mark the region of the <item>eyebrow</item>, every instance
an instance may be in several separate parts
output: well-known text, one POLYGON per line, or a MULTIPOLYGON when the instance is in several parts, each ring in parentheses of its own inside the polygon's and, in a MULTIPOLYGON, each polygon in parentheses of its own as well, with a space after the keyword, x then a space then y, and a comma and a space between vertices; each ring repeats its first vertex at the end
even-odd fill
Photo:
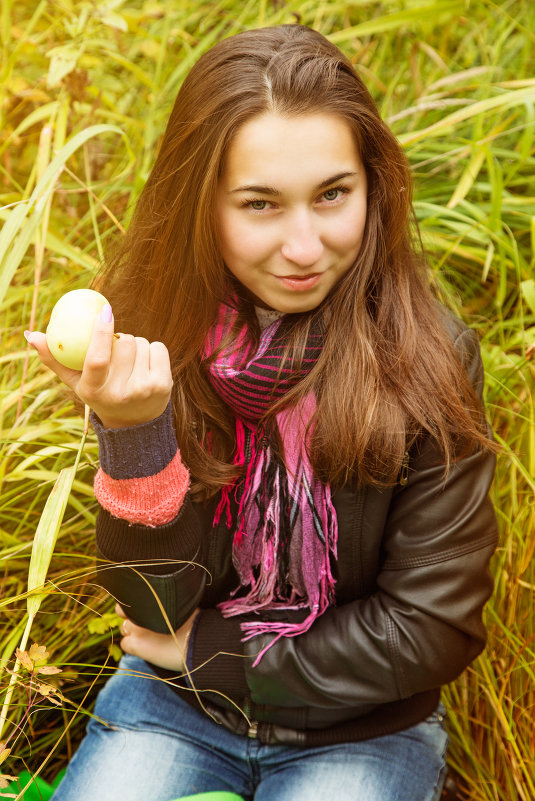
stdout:
MULTIPOLYGON (((270 196, 280 196, 282 193, 275 188, 269 186, 253 185, 244 185, 231 190, 230 189, 228 194, 232 194, 247 191, 270 196)), ((353 171, 348 171, 339 173, 326 179, 316 186, 313 191, 318 191, 345 178, 357 175, 357 173, 353 171)))

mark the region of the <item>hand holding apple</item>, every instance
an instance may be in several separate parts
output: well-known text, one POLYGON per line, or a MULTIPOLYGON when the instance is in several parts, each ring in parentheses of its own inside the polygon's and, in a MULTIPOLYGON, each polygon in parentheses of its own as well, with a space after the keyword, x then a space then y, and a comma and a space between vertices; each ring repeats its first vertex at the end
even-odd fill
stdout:
POLYGON ((39 332, 24 332, 28 342, 36 349, 43 364, 53 370, 60 379, 76 393, 83 403, 92 408, 106 427, 119 428, 147 422, 159 416, 165 409, 169 400, 173 383, 168 350, 162 342, 149 342, 144 338, 126 334, 114 334, 114 322, 111 308, 104 296, 92 290, 77 290, 65 294, 54 307, 46 334, 39 332))

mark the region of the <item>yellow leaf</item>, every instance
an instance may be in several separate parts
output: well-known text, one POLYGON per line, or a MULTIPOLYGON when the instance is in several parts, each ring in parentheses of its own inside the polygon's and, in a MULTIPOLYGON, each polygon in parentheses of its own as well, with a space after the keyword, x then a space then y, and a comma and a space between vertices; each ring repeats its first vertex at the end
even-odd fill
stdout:
POLYGON ((115 662, 119 662, 121 658, 123 655, 123 653, 121 649, 117 644, 114 644, 109 646, 109 653, 111 657, 115 662))
POLYGON ((119 14, 115 12, 110 10, 106 10, 100 14, 101 20, 104 25, 120 30, 125 32, 128 31, 128 26, 126 20, 119 14))
POLYGON ((4 774, 0 774, 0 789, 6 789, 9 785, 9 783, 16 780, 16 777, 11 775, 4 774))
POLYGON ((53 48, 46 54, 50 59, 49 72, 48 70, 47 84, 48 88, 58 85, 65 76, 75 69, 78 59, 81 53, 80 49, 71 44, 67 44, 53 48))
POLYGON ((47 665, 42 667, 37 668, 36 673, 46 675, 53 675, 62 672, 59 668, 51 665, 47 665))
POLYGON ((11 752, 11 748, 5 748, 5 744, 4 743, 0 743, 0 764, 2 764, 7 758, 11 752))
POLYGON ((22 651, 17 647, 15 654, 21 665, 31 672, 34 670, 34 665, 27 652, 26 651, 22 651))
POLYGON ((106 612, 95 617, 89 620, 87 624, 88 631, 92 634, 102 634, 111 630, 112 629, 121 625, 124 620, 113 612, 106 612))
POLYGON ((32 660, 36 663, 40 662, 44 662, 49 656, 49 652, 47 651, 45 646, 41 646, 34 642, 29 649, 29 655, 32 660))
POLYGON ((57 706, 62 706, 62 700, 52 696, 49 696, 47 700, 57 706))
POLYGON ((38 686, 38 692, 45 697, 49 697, 52 693, 54 693, 56 688, 51 685, 43 683, 39 685, 38 686))

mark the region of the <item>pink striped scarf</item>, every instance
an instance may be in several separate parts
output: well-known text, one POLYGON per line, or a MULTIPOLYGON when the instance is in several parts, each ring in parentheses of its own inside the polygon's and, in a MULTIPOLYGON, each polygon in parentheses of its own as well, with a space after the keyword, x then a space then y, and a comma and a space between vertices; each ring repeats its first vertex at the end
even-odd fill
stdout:
POLYGON ((212 327, 205 344, 205 358, 214 357, 209 363, 209 378, 217 392, 231 408, 235 415, 237 446, 233 464, 245 467, 245 476, 223 489, 213 522, 216 526, 223 516, 228 527, 234 527, 233 561, 241 582, 230 598, 218 606, 226 617, 256 612, 258 619, 241 623, 245 641, 259 634, 275 634, 273 638, 257 657, 255 664, 280 637, 292 637, 308 630, 313 623, 334 601, 334 580, 331 569, 331 559, 336 559, 337 521, 329 486, 316 479, 305 448, 312 432, 307 427, 316 407, 314 394, 308 395, 301 407, 284 410, 275 416, 284 454, 284 464, 275 454, 266 431, 258 422, 273 401, 283 395, 313 367, 321 350, 323 335, 320 330, 311 331, 299 374, 288 367, 280 371, 285 342, 285 318, 278 319, 263 331, 257 348, 252 348, 245 324, 231 345, 221 349, 221 344, 237 318, 237 310, 230 305, 222 304, 216 324, 212 327), (262 610, 281 611, 280 617, 294 617, 294 622, 262 618, 262 610), (284 615, 285 610, 301 610, 297 615, 284 615))

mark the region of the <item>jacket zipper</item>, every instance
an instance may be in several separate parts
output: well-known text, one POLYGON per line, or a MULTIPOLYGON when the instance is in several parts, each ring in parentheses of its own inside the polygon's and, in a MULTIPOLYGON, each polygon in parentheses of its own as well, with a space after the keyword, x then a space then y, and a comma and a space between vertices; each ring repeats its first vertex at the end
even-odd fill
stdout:
POLYGON ((402 463, 400 474, 399 482, 401 486, 405 486, 408 482, 409 462, 409 452, 405 451, 402 463))
POLYGON ((251 706, 250 699, 246 698, 243 705, 244 709, 243 710, 246 716, 248 721, 248 725, 247 736, 251 738, 256 738, 258 735, 258 721, 252 719, 250 715, 251 711, 251 706))

